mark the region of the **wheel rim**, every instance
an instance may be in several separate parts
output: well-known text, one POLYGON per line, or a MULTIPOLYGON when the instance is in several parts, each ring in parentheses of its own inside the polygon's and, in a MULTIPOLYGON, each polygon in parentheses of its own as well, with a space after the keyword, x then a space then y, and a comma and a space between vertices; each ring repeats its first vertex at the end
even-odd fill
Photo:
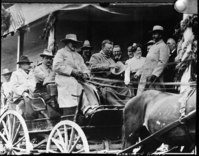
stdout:
POLYGON ((51 132, 48 139, 46 151, 48 153, 83 153, 83 152, 87 153, 89 152, 89 148, 87 140, 85 135, 81 128, 75 123, 71 121, 62 121, 56 125, 51 132))
POLYGON ((2 115, 0 119, 0 154, 18 155, 19 154, 28 154, 30 153, 29 144, 30 146, 30 141, 27 127, 25 122, 23 118, 20 114, 15 111, 13 111, 9 110, 2 115))

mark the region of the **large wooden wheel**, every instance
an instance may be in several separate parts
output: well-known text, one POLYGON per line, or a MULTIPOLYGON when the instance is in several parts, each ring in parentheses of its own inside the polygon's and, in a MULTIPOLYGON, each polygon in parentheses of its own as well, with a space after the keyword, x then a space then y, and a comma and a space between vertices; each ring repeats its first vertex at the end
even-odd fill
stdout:
POLYGON ((22 116, 17 112, 12 110, 7 110, 0 118, 0 154, 16 155, 23 154, 29 154, 31 146, 27 127, 25 122, 22 116))
POLYGON ((89 152, 89 148, 87 139, 84 133, 80 127, 75 123, 71 121, 67 120, 66 121, 62 121, 55 126, 51 132, 48 139, 46 150, 47 153, 80 153, 84 152, 87 153, 89 152))

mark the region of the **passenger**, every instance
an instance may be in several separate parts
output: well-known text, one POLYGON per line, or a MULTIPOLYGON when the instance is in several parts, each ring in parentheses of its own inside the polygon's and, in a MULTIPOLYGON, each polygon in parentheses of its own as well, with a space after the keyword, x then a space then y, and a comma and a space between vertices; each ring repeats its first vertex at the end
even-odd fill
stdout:
MULTIPOLYGON (((55 110, 57 110, 58 106, 56 99, 56 97, 54 98, 50 96, 47 92, 47 88, 46 85, 47 83, 55 81, 55 73, 52 69, 53 55, 51 51, 47 49, 45 49, 40 55, 42 58, 42 64, 41 64, 35 68, 34 73, 36 81, 36 88, 34 92, 35 93, 40 93, 40 95, 44 100, 47 105, 48 105, 47 108, 48 114, 47 112, 48 117, 52 118, 56 116, 61 116, 55 112, 50 108, 52 108, 55 110)), ((42 112, 46 114, 46 111, 42 112)))
POLYGON ((34 111, 31 105, 31 101, 29 97, 29 91, 34 92, 36 84, 34 73, 30 65, 33 62, 29 60, 28 56, 22 55, 17 63, 18 65, 19 63, 19 68, 18 70, 13 72, 11 77, 11 81, 13 94, 13 102, 17 104, 16 109, 19 113, 25 117, 25 119, 30 119, 28 120, 34 119, 38 117, 37 113, 35 112, 34 111))
MULTIPOLYGON (((176 67, 175 58, 177 55, 177 51, 176 42, 173 38, 170 38, 167 40, 167 44, 170 50, 169 59, 167 67, 165 69, 165 73, 166 77, 165 78, 165 82, 174 82, 175 72, 176 74, 175 67, 176 67)), ((178 92, 174 90, 175 86, 168 86, 168 90, 166 87, 167 92, 171 92, 176 93, 178 92)))
POLYGON ((53 68, 56 72, 55 81, 57 83, 58 87, 58 103, 60 108, 63 108, 63 112, 65 116, 67 114, 68 109, 74 110, 76 107, 78 103, 78 96, 82 93, 80 92, 84 89, 85 91, 83 95, 82 104, 81 110, 86 117, 90 116, 95 110, 99 104, 99 102, 93 90, 94 86, 90 84, 86 83, 82 83, 82 79, 84 80, 90 77, 89 76, 90 72, 87 67, 84 63, 84 61, 80 54, 79 55, 76 51, 76 44, 81 42, 77 40, 77 38, 75 34, 67 34, 65 38, 60 41, 64 43, 65 43, 65 47, 59 50, 58 51, 55 56, 53 63, 53 68))
MULTIPOLYGON (((94 76, 96 77, 103 78, 107 78, 111 79, 116 78, 117 75, 114 75, 114 69, 118 75, 124 72, 125 68, 122 66, 124 66, 120 61, 120 65, 117 66, 117 65, 113 59, 112 60, 111 56, 113 45, 113 43, 112 42, 108 40, 104 40, 102 43, 102 50, 98 53, 92 55, 90 60, 92 73, 93 72, 95 72, 94 76)), ((110 87, 106 86, 108 87, 100 86, 99 88, 102 94, 103 104, 105 105, 124 106, 127 102, 132 96, 131 92, 128 88, 124 86, 124 83, 117 83, 113 81, 109 81, 101 79, 102 80, 98 79, 98 82, 110 85, 119 85, 119 87, 113 87, 115 88, 110 87), (123 87, 120 86, 123 85, 123 87)))
POLYGON ((136 94, 137 93, 137 89, 139 81, 142 71, 143 70, 141 70, 143 66, 145 61, 145 57, 142 57, 142 48, 141 44, 133 44, 132 47, 131 51, 133 52, 134 56, 133 58, 128 61, 128 63, 127 67, 125 71, 125 76, 124 81, 126 85, 129 85, 130 82, 133 82, 134 93, 136 94))
POLYGON ((164 31, 162 26, 154 26, 152 31, 149 32, 152 33, 153 41, 154 39, 155 43, 150 49, 146 57, 146 59, 142 70, 142 74, 140 80, 137 92, 137 96, 138 95, 146 89, 146 81, 149 82, 149 86, 147 86, 147 89, 152 87, 156 89, 156 90, 165 91, 165 89, 164 85, 153 85, 154 82, 159 82, 159 83, 164 81, 163 78, 163 72, 169 59, 169 49, 167 45, 164 42, 162 38, 163 36, 163 31, 164 31))
POLYGON ((122 55, 121 47, 118 45, 114 45, 113 48, 113 60, 117 63, 119 61, 120 61, 124 64, 125 64, 125 60, 123 56, 122 55))
POLYGON ((2 73, 2 74, 4 77, 6 81, 2 83, 1 90, 1 111, 2 109, 6 110, 5 109, 10 107, 11 101, 13 100, 12 97, 12 86, 10 80, 12 73, 12 72, 7 69, 4 69, 2 73))
POLYGON ((91 56, 91 54, 93 47, 91 46, 89 41, 87 40, 85 40, 83 46, 81 48, 81 52, 80 52, 85 64, 88 66, 89 65, 89 61, 91 56))
POLYGON ((133 52, 131 50, 132 47, 130 45, 127 49, 127 53, 129 58, 127 59, 129 60, 126 60, 125 64, 128 64, 128 62, 132 57, 133 59, 133 52))
POLYGON ((149 51, 153 44, 154 46, 155 42, 152 40, 148 41, 145 45, 147 50, 147 55, 149 51))

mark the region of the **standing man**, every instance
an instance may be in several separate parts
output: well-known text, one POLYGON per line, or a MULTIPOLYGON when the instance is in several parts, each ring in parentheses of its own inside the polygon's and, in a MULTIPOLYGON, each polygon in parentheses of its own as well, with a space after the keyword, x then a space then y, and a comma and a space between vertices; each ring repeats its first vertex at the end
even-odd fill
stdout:
POLYGON ((65 43, 65 47, 59 50, 58 51, 55 56, 53 63, 53 68, 56 73, 55 80, 56 83, 58 87, 58 103, 60 108, 63 108, 63 112, 65 116, 66 115, 70 113, 73 114, 75 113, 76 107, 78 104, 78 100, 82 90, 84 89, 85 91, 83 94, 82 104, 81 109, 82 113, 87 117, 91 115, 94 111, 94 107, 95 109, 99 104, 97 97, 96 97, 94 92, 91 92, 93 88, 92 88, 90 84, 81 82, 87 78, 88 78, 88 74, 90 74, 90 72, 87 67, 84 63, 84 61, 80 54, 76 52, 76 44, 81 42, 77 40, 77 38, 75 34, 67 34, 64 39, 61 40, 61 42, 65 43))
POLYGON ((91 46, 89 41, 87 40, 85 40, 83 46, 81 48, 81 54, 85 64, 88 66, 89 65, 89 61, 91 56, 91 54, 93 47, 91 46))
POLYGON ((13 73, 8 70, 9 69, 4 69, 2 73, 2 74, 4 77, 6 81, 2 83, 1 90, 1 112, 0 112, 1 114, 3 110, 9 107, 9 105, 12 100, 12 86, 10 80, 12 74, 13 73))
POLYGON ((19 68, 18 70, 13 72, 11 78, 11 82, 13 89, 13 102, 17 104, 16 109, 20 114, 24 116, 24 118, 29 120, 37 118, 38 116, 37 112, 34 112, 34 111, 31 105, 31 101, 29 97, 29 92, 34 92, 36 84, 35 79, 34 73, 30 65, 33 62, 29 60, 28 56, 24 55, 22 55, 17 63, 18 65, 19 63, 19 68))
POLYGON ((163 82, 163 72, 169 59, 169 49, 167 45, 164 42, 162 38, 163 32, 164 30, 162 26, 157 25, 155 26, 154 26, 152 31, 149 32, 152 33, 152 37, 155 42, 155 43, 150 49, 146 57, 146 58, 142 71, 142 73, 138 88, 137 95, 138 95, 146 89, 148 89, 152 87, 157 90, 165 91, 165 89, 163 85, 153 85, 154 82, 163 82), (149 86, 146 87, 146 84, 148 81, 149 85, 149 86))
MULTIPOLYGON (((173 38, 169 38, 167 41, 167 44, 170 50, 169 59, 167 67, 165 70, 165 74, 167 75, 165 78, 165 82, 174 82, 175 73, 176 73, 175 69, 176 65, 174 62, 175 62, 175 58, 177 55, 177 51, 176 42, 173 38)), ((167 89, 168 92, 175 92, 174 89, 175 86, 170 86, 168 87, 172 89, 167 89)))

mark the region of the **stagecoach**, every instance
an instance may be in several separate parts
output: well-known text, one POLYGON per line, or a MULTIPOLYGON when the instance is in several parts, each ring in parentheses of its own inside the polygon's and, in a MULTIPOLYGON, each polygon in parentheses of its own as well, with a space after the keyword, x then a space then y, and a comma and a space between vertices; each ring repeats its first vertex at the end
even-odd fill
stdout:
MULTIPOLYGON (((87 153, 91 152, 98 153, 115 153, 122 148, 122 131, 121 133, 122 125, 122 121, 123 107, 119 106, 113 106, 101 105, 89 118, 85 118, 81 113, 80 108, 82 95, 83 91, 79 97, 79 103, 74 114, 69 114, 64 116, 52 118, 42 118, 31 120, 26 120, 16 111, 12 110, 8 110, 4 111, 0 117, 0 154, 17 154, 44 153, 80 153, 84 152, 87 153)), ((42 98, 35 94, 30 97, 32 100, 32 106, 35 111, 43 111, 49 108, 47 106, 42 98)), ((57 95, 56 88, 56 84, 50 82, 47 87, 49 94, 53 97, 57 95)))

